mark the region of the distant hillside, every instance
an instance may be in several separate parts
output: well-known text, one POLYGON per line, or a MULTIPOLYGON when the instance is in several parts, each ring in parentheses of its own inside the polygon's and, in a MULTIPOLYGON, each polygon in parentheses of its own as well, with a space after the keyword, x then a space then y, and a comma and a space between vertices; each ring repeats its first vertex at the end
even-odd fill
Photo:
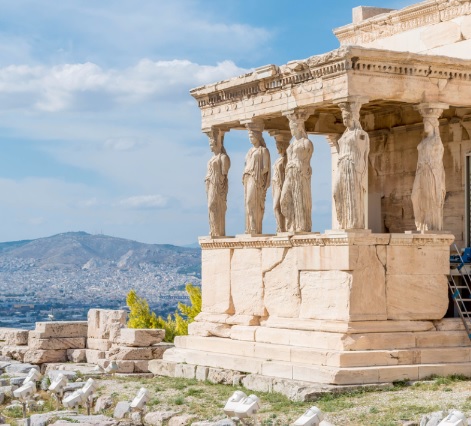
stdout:
POLYGON ((70 232, 34 240, 28 240, 13 242, 0 243, 0 259, 10 259, 14 258, 34 261, 35 266, 45 269, 89 269, 106 266, 115 266, 120 269, 127 269, 144 264, 148 264, 163 267, 181 268, 186 272, 200 272, 200 249, 187 248, 170 245, 146 244, 130 240, 102 235, 93 235, 83 232, 70 232))
POLYGON ((201 285, 201 254, 199 248, 187 248, 170 245, 149 244, 103 235, 91 235, 84 232, 70 232, 39 239, 0 243, 0 323, 2 319, 2 312, 19 312, 26 304, 25 310, 36 310, 38 306, 125 306, 126 295, 132 287, 159 312, 172 312, 179 301, 187 301, 185 286, 189 282, 195 285, 201 285))

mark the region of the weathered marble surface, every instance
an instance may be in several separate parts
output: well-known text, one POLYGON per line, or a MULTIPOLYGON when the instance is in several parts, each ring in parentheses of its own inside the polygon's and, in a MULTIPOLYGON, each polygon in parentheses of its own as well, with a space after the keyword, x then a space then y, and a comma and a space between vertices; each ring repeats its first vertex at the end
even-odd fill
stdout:
POLYGON ((311 182, 312 170, 310 162, 314 149, 313 145, 307 136, 304 123, 308 116, 308 114, 301 112, 287 115, 291 132, 293 136, 293 140, 287 151, 287 160, 285 178, 283 185, 281 196, 281 211, 286 220, 286 227, 289 232, 311 232, 312 224, 312 203, 311 182))
POLYGON ((206 190, 208 203, 209 222, 210 232, 210 236, 225 236, 225 219, 227 207, 228 181, 228 174, 230 166, 230 159, 223 145, 224 139, 224 131, 214 128, 208 133, 210 148, 214 155, 209 161, 207 167, 207 173, 205 179, 206 190))
POLYGON ((277 232, 286 232, 287 228, 286 223, 286 218, 282 212, 281 205, 281 197, 283 185, 285 181, 285 177, 286 167, 288 159, 287 154, 287 150, 292 137, 291 132, 281 131, 270 133, 274 136, 279 157, 273 164, 272 185, 273 207, 274 212, 277 225, 277 232))
POLYGON ((344 133, 338 141, 339 150, 338 157, 338 162, 334 185, 334 196, 338 225, 340 229, 366 229, 366 224, 365 220, 368 179, 368 169, 369 137, 368 133, 363 130, 360 121, 360 113, 361 103, 357 101, 343 102, 339 104, 342 111, 342 118, 346 129, 344 133))
POLYGON ((426 104, 422 104, 418 108, 423 117, 425 138, 419 144, 417 148, 418 154, 417 169, 411 196, 414 212, 416 226, 418 231, 441 231, 443 228, 443 210, 446 192, 445 185, 445 171, 443 163, 444 148, 441 140, 438 120, 444 109, 442 105, 426 104))
POLYGON ((248 234, 262 234, 262 225, 265 208, 266 193, 270 183, 270 174, 271 170, 270 155, 262 135, 264 126, 263 121, 255 121, 246 124, 250 141, 253 146, 248 152, 245 159, 245 166, 242 180, 244 188, 246 226, 245 232, 248 234))
POLYGON ((453 235, 405 234, 372 234, 367 231, 357 232, 333 231, 327 234, 317 235, 313 234, 289 236, 213 239, 199 240, 203 250, 203 315, 197 319, 206 322, 222 322, 213 318, 224 318, 222 323, 232 325, 238 323, 230 320, 231 316, 270 317, 290 319, 347 321, 420 320, 439 320, 444 316, 448 305, 446 277, 449 271, 449 247, 453 239, 453 235), (222 265, 221 274, 217 272, 216 265, 222 265), (425 287, 435 289, 425 292, 425 287))

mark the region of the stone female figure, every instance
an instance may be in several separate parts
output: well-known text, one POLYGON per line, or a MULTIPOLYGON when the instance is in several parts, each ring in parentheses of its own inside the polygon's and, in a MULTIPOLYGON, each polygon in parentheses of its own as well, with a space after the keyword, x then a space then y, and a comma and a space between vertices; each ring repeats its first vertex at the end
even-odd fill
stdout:
POLYGON ((277 233, 286 232, 286 219, 281 210, 281 198, 282 190, 285 179, 285 173, 287 162, 287 150, 291 137, 291 133, 287 132, 281 132, 276 134, 275 133, 275 138, 277 150, 280 156, 275 162, 273 166, 272 191, 274 212, 277 225, 277 233))
POLYGON ((418 160, 416 174, 411 195, 417 230, 422 231, 443 230, 443 209, 446 191, 445 186, 445 172, 443 164, 443 160, 444 148, 440 137, 438 117, 424 117, 424 128, 425 138, 418 144, 418 160))
POLYGON ((293 140, 287 151, 287 160, 285 176, 281 197, 281 210, 286 219, 287 230, 291 232, 311 232, 312 224, 312 206, 311 183, 312 170, 310 162, 314 149, 312 142, 308 139, 304 123, 305 119, 294 114, 288 115, 290 129, 293 136, 293 140))
POLYGON ((340 106, 342 110, 342 118, 346 129, 344 133, 338 141, 339 148, 337 173, 334 185, 334 197, 339 227, 342 229, 366 229, 365 216, 365 202, 367 191, 367 180, 369 145, 369 136, 362 128, 360 122, 360 104, 350 103, 342 103, 340 106))
POLYGON ((257 123, 250 123, 246 125, 250 140, 253 146, 248 152, 245 159, 245 166, 243 176, 244 193, 245 197, 246 226, 245 233, 250 234, 261 234, 263 218, 265 207, 266 192, 270 184, 270 155, 262 136, 263 124, 257 123))
POLYGON ((205 180, 208 205, 210 233, 210 237, 225 236, 225 218, 227 207, 228 181, 228 174, 230 166, 230 160, 223 145, 224 132, 214 128, 211 132, 208 132, 210 148, 214 155, 209 161, 207 167, 207 172, 205 180))

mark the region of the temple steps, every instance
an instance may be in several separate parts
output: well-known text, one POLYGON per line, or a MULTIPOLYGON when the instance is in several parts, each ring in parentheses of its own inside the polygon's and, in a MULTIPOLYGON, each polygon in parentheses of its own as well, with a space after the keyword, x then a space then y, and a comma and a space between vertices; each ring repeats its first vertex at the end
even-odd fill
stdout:
MULTIPOLYGON (((255 374, 270 377, 317 383, 340 385, 367 384, 390 382, 401 380, 422 380, 434 375, 445 376, 456 374, 467 376, 471 376, 471 364, 468 353, 466 362, 443 362, 402 365, 384 365, 351 367, 302 363, 287 362, 270 359, 254 358, 232 354, 225 354, 209 351, 209 344, 206 351, 177 348, 166 351, 163 362, 194 365, 236 371, 247 374, 255 374)), ((444 359, 445 350, 440 353, 439 359, 444 359)), ((456 348, 443 348, 453 352, 456 348)), ((364 355, 365 359, 369 357, 368 353, 364 355)), ((277 351, 274 347, 273 354, 277 351)))
POLYGON ((448 346, 382 350, 367 350, 349 351, 329 350, 274 344, 267 344, 209 337, 186 336, 182 338, 177 336, 175 343, 177 348, 193 350, 225 355, 233 355, 265 361, 270 360, 294 363, 338 367, 391 366, 400 365, 455 363, 471 362, 471 346, 448 346))

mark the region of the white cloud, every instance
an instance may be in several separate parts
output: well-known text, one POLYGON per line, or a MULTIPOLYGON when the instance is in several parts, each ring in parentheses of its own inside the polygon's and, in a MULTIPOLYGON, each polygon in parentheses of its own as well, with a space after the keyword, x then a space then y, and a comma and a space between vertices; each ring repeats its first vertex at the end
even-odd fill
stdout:
POLYGON ((168 199, 161 195, 157 194, 155 195, 151 195, 133 196, 122 200, 118 203, 122 206, 135 209, 149 209, 162 208, 167 207, 168 199))
POLYGON ((140 141, 128 138, 110 138, 103 143, 106 149, 118 151, 130 151, 146 145, 147 142, 140 141))
POLYGON ((224 61, 215 65, 202 65, 186 60, 158 61, 143 59, 134 66, 123 70, 113 69, 105 70, 93 63, 67 64, 52 67, 17 65, 0 68, 0 109, 6 110, 17 107, 49 112, 56 112, 68 110, 96 110, 97 94, 101 105, 106 102, 112 105, 127 104, 155 100, 172 95, 174 101, 188 96, 188 90, 195 86, 245 73, 246 70, 237 66, 231 61, 224 61))

